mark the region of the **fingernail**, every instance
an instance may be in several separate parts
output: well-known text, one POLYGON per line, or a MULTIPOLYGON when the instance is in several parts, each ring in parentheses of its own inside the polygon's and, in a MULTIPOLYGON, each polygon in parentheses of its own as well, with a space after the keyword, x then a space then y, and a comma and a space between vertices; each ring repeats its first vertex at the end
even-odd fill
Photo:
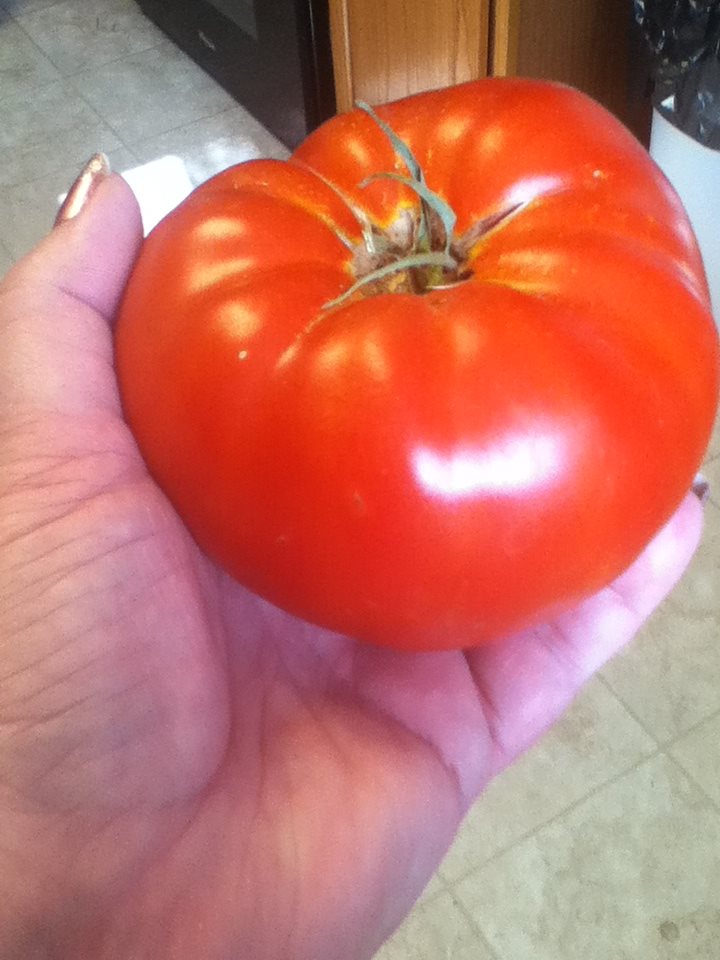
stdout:
POLYGON ((97 153, 92 156, 70 188, 57 214, 54 225, 60 224, 76 217, 86 205, 99 184, 110 174, 111 170, 107 156, 102 153, 97 153))
POLYGON ((703 504, 708 500, 710 493, 709 483, 702 473, 698 473, 695 477, 692 486, 692 491, 703 504))

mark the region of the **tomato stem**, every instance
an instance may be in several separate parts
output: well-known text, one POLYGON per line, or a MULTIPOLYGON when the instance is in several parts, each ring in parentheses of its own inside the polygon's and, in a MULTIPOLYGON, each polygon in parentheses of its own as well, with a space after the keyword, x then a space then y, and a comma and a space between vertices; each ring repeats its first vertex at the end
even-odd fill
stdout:
MULTIPOLYGON (((367 213, 356 205, 338 186, 315 169, 292 157, 292 162, 297 163, 317 177, 337 195, 348 208, 357 221, 362 233, 364 243, 368 253, 373 254, 377 253, 373 223, 367 213)), ((352 249, 352 243, 336 225, 330 224, 331 228, 340 241, 352 249)))
POLYGON ((355 247, 355 275, 360 277, 345 292, 324 306, 328 309, 340 305, 362 290, 371 294, 404 292, 423 293, 436 288, 454 285, 468 279, 472 271, 467 265, 473 248, 485 235, 499 226, 523 205, 517 204, 477 222, 461 236, 455 236, 457 217, 450 204, 427 185, 422 168, 406 142, 365 102, 359 100, 355 105, 368 115, 390 141, 394 151, 407 168, 408 176, 391 171, 375 173, 359 183, 359 188, 364 189, 380 179, 392 180, 412 191, 420 200, 419 216, 406 208, 390 227, 381 229, 336 186, 329 184, 349 206, 361 225, 363 243, 355 247))
POLYGON ((453 257, 443 252, 428 251, 421 253, 414 254, 390 262, 363 276, 339 296, 323 306, 326 310, 340 305, 349 299, 357 292, 365 286, 382 280, 394 273, 416 270, 417 268, 430 267, 442 275, 444 271, 456 269, 457 263, 453 257))
POLYGON ((414 156, 410 148, 398 135, 376 112, 366 101, 358 100, 355 106, 365 112, 382 131, 390 141, 394 150, 401 158, 405 164, 412 179, 424 183, 424 175, 419 163, 414 156))
MULTIPOLYGON (((372 175, 360 183, 360 187, 363 188, 379 179, 390 179, 402 183, 418 195, 439 218, 443 226, 445 236, 444 253, 450 256, 454 230, 457 218, 450 205, 439 196, 428 188, 424 180, 419 181, 389 172, 372 175)), ((423 232, 417 243, 427 242, 429 250, 432 242, 431 231, 427 222, 427 216, 422 217, 423 232)))
POLYGON ((420 220, 416 248, 419 251, 434 249, 436 240, 433 229, 434 221, 443 225, 443 250, 450 257, 456 220, 456 216, 451 206, 437 193, 428 187, 420 164, 405 141, 364 101, 357 101, 356 106, 365 112, 388 138, 395 152, 404 162, 411 176, 407 177, 391 172, 381 172, 365 179, 359 186, 363 188, 380 178, 391 179, 401 183, 417 194, 421 201, 420 210, 420 220))

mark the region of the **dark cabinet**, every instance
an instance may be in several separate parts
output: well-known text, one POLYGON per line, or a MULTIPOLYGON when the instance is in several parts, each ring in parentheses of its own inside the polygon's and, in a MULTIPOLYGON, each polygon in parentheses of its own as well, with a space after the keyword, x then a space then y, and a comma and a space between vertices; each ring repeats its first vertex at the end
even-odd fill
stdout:
POLYGON ((289 147, 295 146, 316 126, 334 113, 335 107, 327 0, 138 0, 140 7, 173 41, 211 75, 261 122, 289 147))

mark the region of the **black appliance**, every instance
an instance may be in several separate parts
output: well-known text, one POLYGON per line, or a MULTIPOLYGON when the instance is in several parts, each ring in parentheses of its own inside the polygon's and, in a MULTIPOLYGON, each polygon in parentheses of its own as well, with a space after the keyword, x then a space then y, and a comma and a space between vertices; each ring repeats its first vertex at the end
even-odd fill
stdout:
POLYGON ((334 88, 329 27, 328 0, 137 0, 143 12, 185 52, 286 145, 293 148, 316 126, 335 112, 334 88))

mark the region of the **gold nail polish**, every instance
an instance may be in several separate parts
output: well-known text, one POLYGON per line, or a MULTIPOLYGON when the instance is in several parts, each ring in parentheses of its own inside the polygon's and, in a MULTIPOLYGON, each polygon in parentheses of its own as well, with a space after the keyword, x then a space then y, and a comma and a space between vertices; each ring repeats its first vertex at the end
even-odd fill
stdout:
POLYGON ((70 188, 56 216, 55 225, 65 222, 74 218, 80 213, 99 184, 110 174, 111 170, 107 156, 102 153, 97 153, 92 156, 70 188))

